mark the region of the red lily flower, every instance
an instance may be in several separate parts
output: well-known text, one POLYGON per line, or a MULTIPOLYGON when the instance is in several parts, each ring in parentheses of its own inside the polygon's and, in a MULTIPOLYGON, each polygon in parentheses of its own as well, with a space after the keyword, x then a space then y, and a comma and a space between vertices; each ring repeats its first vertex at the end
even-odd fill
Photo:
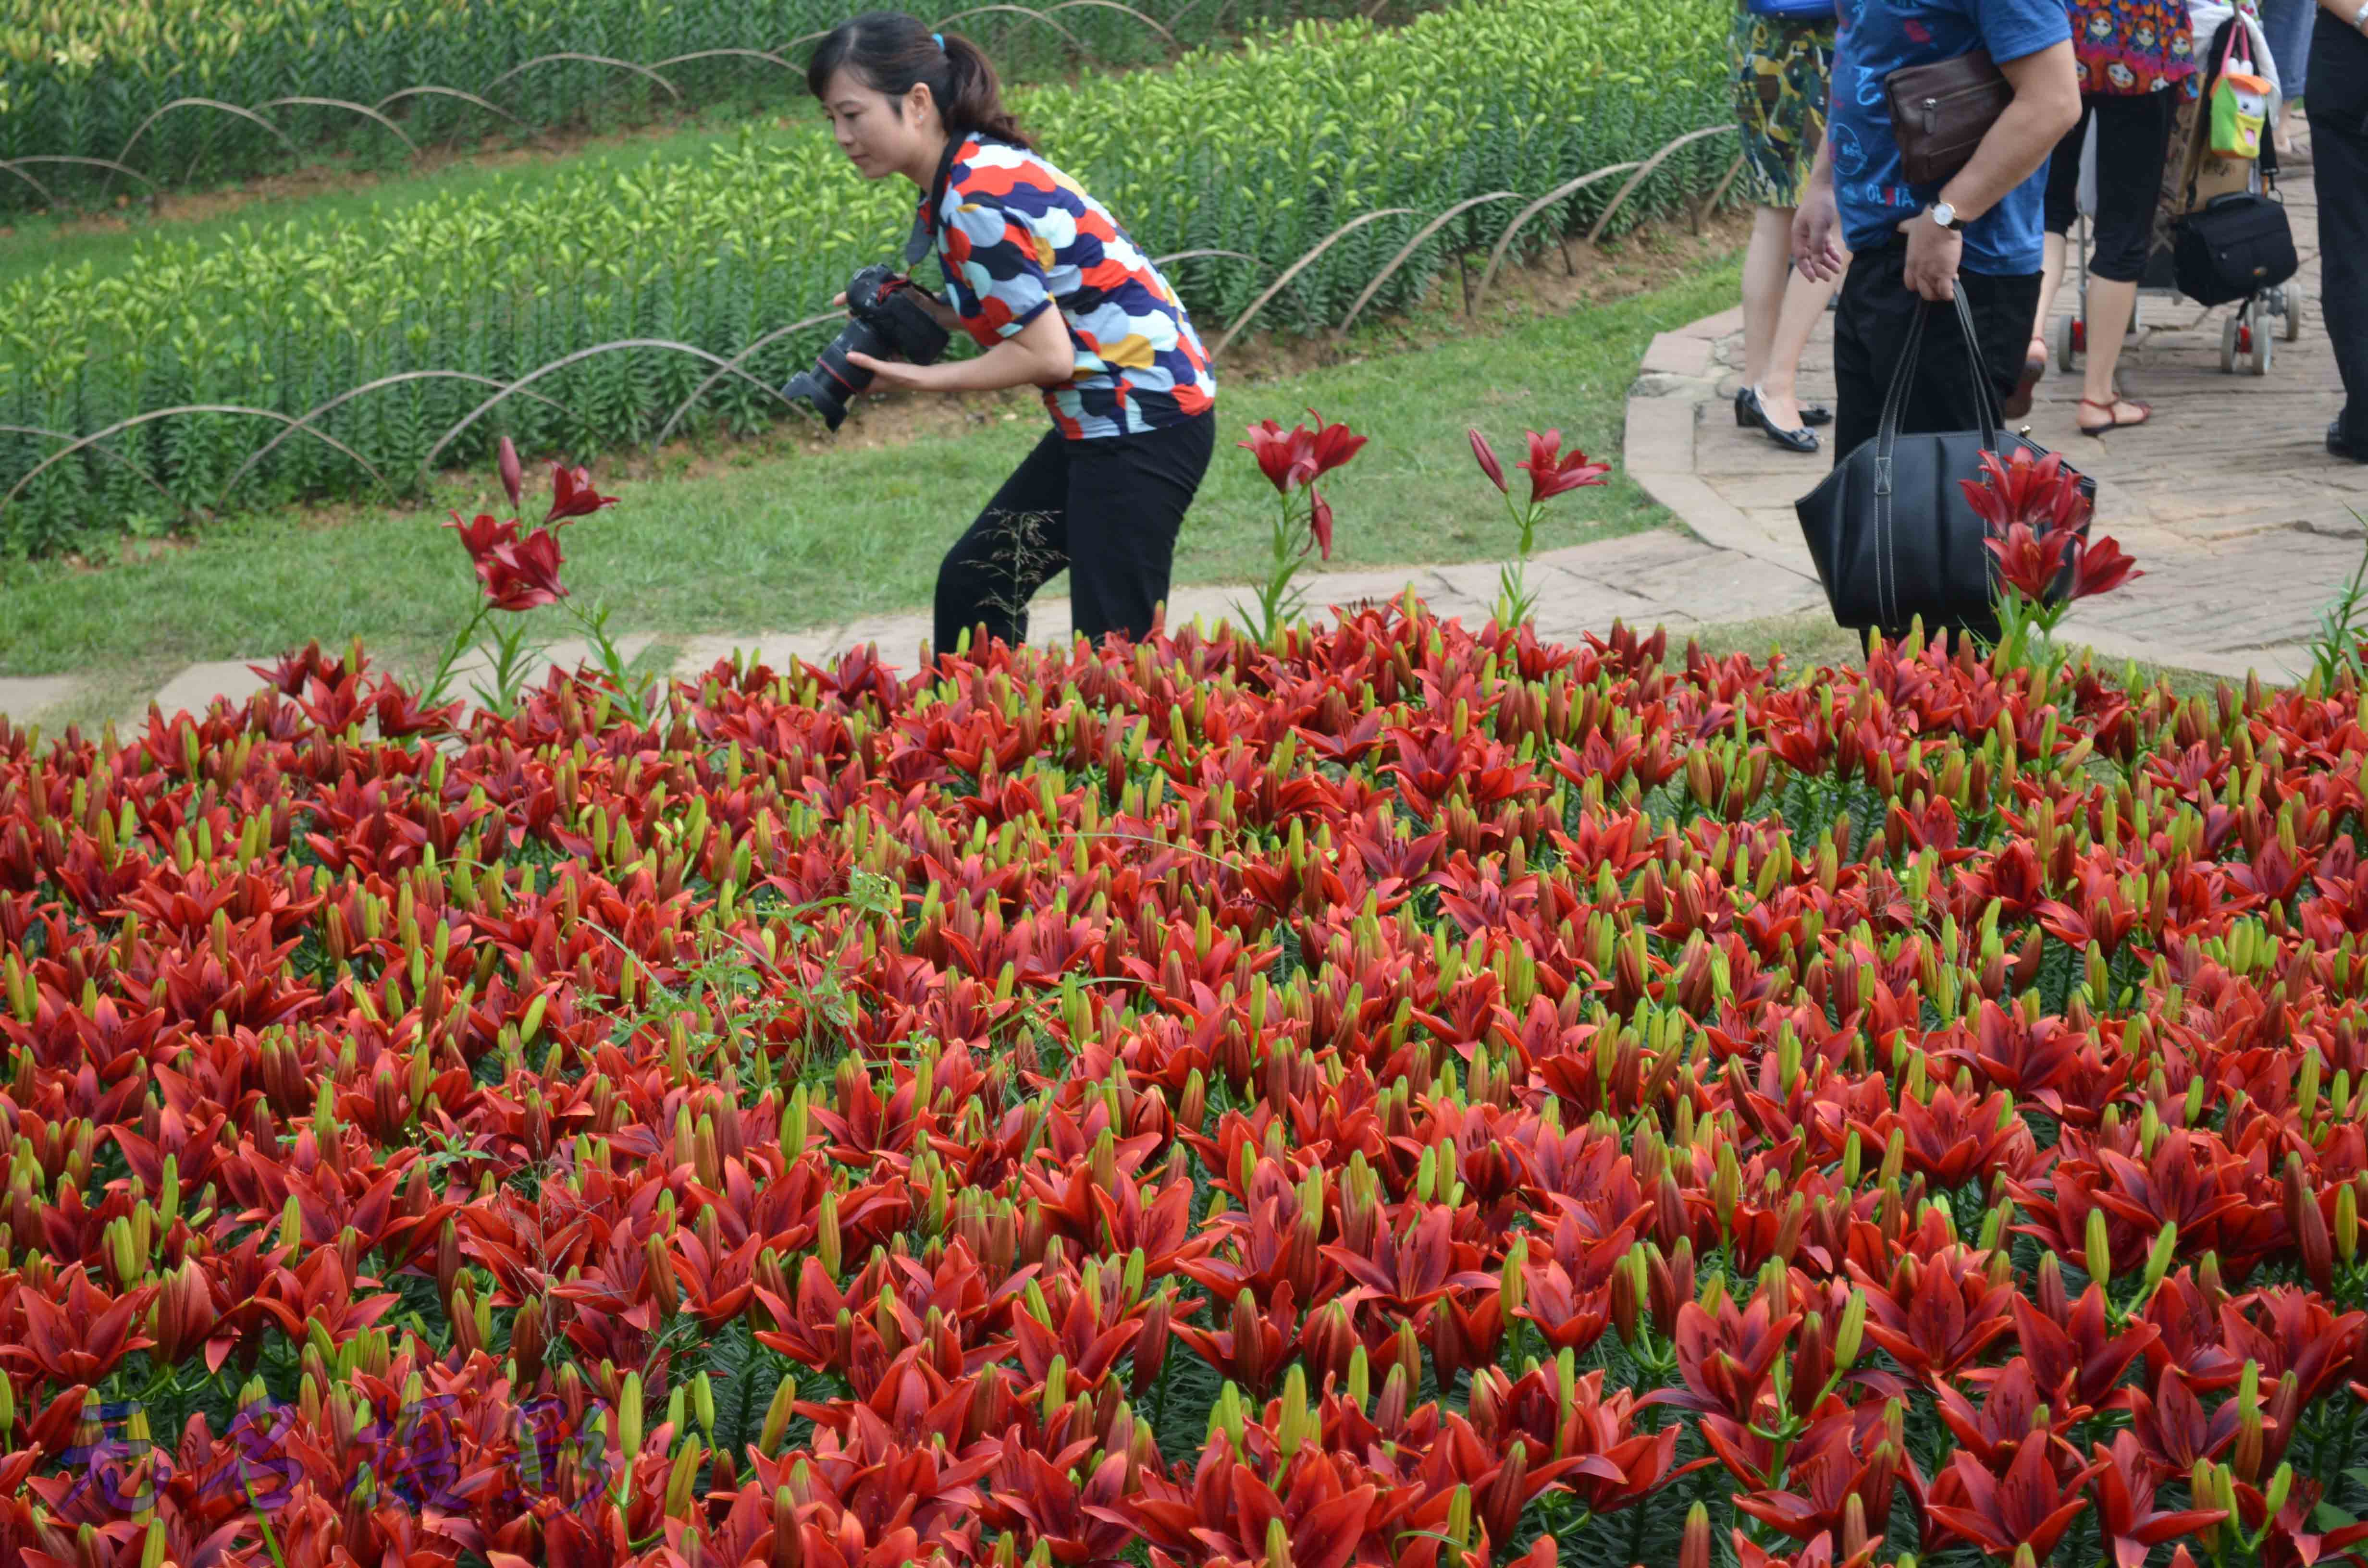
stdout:
POLYGON ((479 514, 465 524, 457 512, 452 512, 446 527, 456 530, 472 562, 482 562, 497 546, 515 543, 518 538, 518 522, 514 519, 497 519, 490 514, 479 514))
POLYGON ((571 470, 555 461, 552 463, 553 494, 551 508, 544 520, 547 524, 589 516, 600 509, 617 504, 619 497, 598 494, 590 479, 587 468, 578 467, 571 470))
POLYGON ((2065 467, 2060 453, 2050 452, 2035 461, 2028 447, 2017 449, 2003 464, 1993 451, 1979 454, 1980 477, 1960 482, 1964 496, 1993 538, 2004 538, 2011 528, 2019 524, 2039 534, 2076 534, 2084 530, 2092 508, 2076 472, 2065 467))
POLYGON ((1318 426, 1313 431, 1296 425, 1287 433, 1271 418, 1246 427, 1250 439, 1236 444, 1252 451, 1262 472, 1280 494, 1298 486, 1310 486, 1325 473, 1348 462, 1369 439, 1351 431, 1346 424, 1328 425, 1311 409, 1318 426))
POLYGON ((1962 1450, 1952 1455, 1950 1475, 1966 1501, 1964 1507, 1930 1501, 1926 1509, 1933 1521, 1994 1555, 2011 1556, 2018 1546, 2028 1544, 2035 1559, 2051 1554, 2070 1524, 2089 1505, 2080 1489, 2107 1461, 2085 1467, 2067 1482, 2059 1480, 2049 1456, 2049 1443, 2024 1442, 2005 1477, 1993 1476, 1974 1456, 1962 1450))
POLYGON ((1310 528, 1323 559, 1328 561, 1333 540, 1333 511, 1328 502, 1311 487, 1310 492, 1310 528))
POLYGON ((1572 489, 1605 484, 1610 465, 1593 461, 1576 447, 1567 455, 1560 453, 1562 437, 1559 429, 1551 429, 1543 436, 1534 431, 1528 431, 1529 459, 1516 465, 1531 474, 1531 504, 1536 505, 1572 489))
MULTIPOLYGON (((2016 591, 2037 602, 2051 599, 2067 557, 2077 546, 2077 536, 2067 532, 2036 532, 2027 524, 2018 520, 1985 539, 1984 544, 1997 562, 1998 579, 2016 591)), ((1970 494, 1974 488, 1972 482, 1963 482, 1970 494)))
POLYGON ((2132 1420, 2130 1431, 2152 1464, 2165 1474, 2188 1474, 2198 1460, 2216 1460, 2237 1437, 2241 1414, 2237 1400, 2225 1400, 2208 1415, 2176 1367, 2165 1367, 2151 1398, 2143 1388, 2133 1387, 2126 1394, 2132 1420))
POLYGON ((476 563, 488 597, 496 608, 518 612, 553 603, 568 594, 559 579, 559 569, 564 562, 555 537, 548 528, 539 528, 516 543, 497 545, 476 563))
POLYGON ((1371 1256, 1342 1245, 1325 1245, 1320 1251, 1358 1281, 1345 1300, 1378 1301, 1409 1320, 1434 1301, 1457 1290, 1493 1288, 1498 1283, 1495 1275, 1476 1269, 1454 1267, 1458 1251, 1472 1251, 1451 1241, 1453 1214, 1441 1205, 1427 1208, 1419 1220, 1394 1241, 1376 1238, 1376 1256, 1371 1256))
POLYGON ((79 1262, 62 1273, 48 1291, 20 1285, 14 1293, 24 1321, 24 1330, 0 1347, 0 1358, 57 1383, 97 1384, 131 1351, 151 1347, 153 1339, 138 1331, 144 1310, 155 1290, 143 1286, 114 1297, 94 1286, 79 1262), (52 1291, 63 1295, 63 1303, 48 1299, 52 1291))
POLYGON ((2011 1302, 2019 1339, 2044 1397, 2059 1409, 2070 1399, 2093 1408, 2109 1408, 2115 1401, 2115 1390, 2128 1366, 2146 1352, 2160 1334, 2156 1325, 2141 1321, 2129 1323, 2117 1332, 2110 1328, 2103 1292, 2092 1283, 2061 1317, 2054 1319, 2020 1294, 2011 1302))
POLYGON ((1845 1411, 1816 1422, 1790 1452, 1786 1463, 1787 1491, 1759 1491, 1736 1498, 1736 1507, 1793 1539, 1805 1542, 1826 1532, 1842 1533, 1850 1501, 1858 1500, 1867 1520, 1887 1519, 1901 1457, 1886 1437, 1880 1411, 1865 1421, 1859 1412, 1845 1411))
POLYGON ((1310 482, 1345 464, 1368 442, 1369 437, 1354 433, 1345 422, 1327 425, 1318 412, 1311 408, 1307 411, 1317 424, 1311 439, 1310 453, 1315 465, 1310 482))
POLYGON ((1313 479, 1315 472, 1311 434, 1300 426, 1287 433, 1270 418, 1247 427, 1249 439, 1236 445, 1252 452, 1262 472, 1280 494, 1313 479))
POLYGON ((1832 1534, 1820 1534, 1807 1543, 1801 1551, 1789 1557, 1774 1555, 1749 1539, 1741 1528, 1732 1531, 1739 1568, 1871 1568, 1875 1550, 1884 1538, 1879 1534, 1870 1536, 1865 1543, 1853 1551, 1839 1553, 1832 1534))
POLYGON ((2118 1568, 2140 1568, 2153 1546, 2219 1523, 2227 1516, 2219 1508, 2157 1511, 2152 1507, 2157 1482, 2138 1439, 2128 1430, 2116 1434, 2111 1448, 2098 1447, 2097 1495, 2101 1527, 2118 1568))
POLYGON ((2076 600, 2109 592, 2145 574, 2135 568, 2134 560, 2123 551, 2113 538, 2107 536, 2085 543, 2079 553, 2073 584, 2066 598, 2076 600))

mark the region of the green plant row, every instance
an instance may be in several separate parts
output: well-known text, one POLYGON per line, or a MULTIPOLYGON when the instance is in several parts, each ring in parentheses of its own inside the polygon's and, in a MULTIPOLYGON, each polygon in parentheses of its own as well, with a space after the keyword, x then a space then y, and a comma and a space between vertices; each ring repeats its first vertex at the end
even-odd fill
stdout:
MULTIPOLYGON (((805 41, 850 14, 843 0, 0 0, 0 210, 240 176, 279 165, 294 146, 388 159, 404 154, 404 138, 423 146, 512 129, 533 131, 570 123, 632 123, 669 108, 723 102, 778 104, 799 93, 805 41), (61 158, 105 159, 136 172, 132 175, 61 158)), ((1231 29, 1351 13, 1353 0, 1126 0, 1138 17, 1107 0, 1027 0, 977 11, 978 0, 934 0, 932 11, 983 41, 1017 79, 1159 62, 1231 29)))
MULTIPOLYGON (((381 378, 436 371, 355 395, 280 440, 227 498, 244 507, 370 488, 360 459, 398 486, 427 467, 473 462, 506 431, 524 449, 584 456, 653 437, 712 373, 711 364, 678 349, 639 348, 597 354, 539 379, 436 449, 494 391, 579 351, 625 339, 662 339, 726 357, 819 312, 857 266, 894 256, 913 212, 908 185, 861 181, 818 128, 768 144, 747 132, 700 160, 547 188, 531 197, 437 199, 326 231, 243 229, 213 247, 157 243, 115 277, 52 268, 0 293, 0 424, 90 435, 150 410, 228 403, 298 416, 381 378)), ((1242 51, 1190 56, 1175 70, 1022 92, 1016 103, 1052 156, 1108 202, 1150 255, 1212 251, 1167 269, 1212 341, 1294 262, 1354 216, 1397 207, 1408 212, 1361 225, 1296 273, 1258 315, 1258 325, 1306 331, 1336 324, 1424 222, 1466 199, 1503 190, 1542 196, 1580 173, 1638 157, 1721 117, 1719 0, 1637 7, 1617 0, 1471 0, 1397 29, 1304 24, 1242 51)), ((82 530, 214 507, 249 455, 282 427, 251 414, 177 414, 132 427, 45 469, 0 516, 0 551, 38 555, 70 544, 82 530)), ((768 390, 811 358, 830 322, 746 354, 746 379, 717 380, 685 426, 752 429, 781 407, 768 390)), ((1435 233, 1368 307, 1385 311, 1415 300, 1454 250, 1491 244, 1521 203, 1471 209, 1435 233)), ((1669 210, 1716 183, 1733 151, 1718 137, 1670 155, 1617 213, 1620 227, 1669 210)), ((1520 234, 1525 247, 1545 244, 1601 212, 1620 182, 1606 179, 1540 213, 1520 234)), ((0 432, 0 493, 60 449, 56 439, 0 432)))

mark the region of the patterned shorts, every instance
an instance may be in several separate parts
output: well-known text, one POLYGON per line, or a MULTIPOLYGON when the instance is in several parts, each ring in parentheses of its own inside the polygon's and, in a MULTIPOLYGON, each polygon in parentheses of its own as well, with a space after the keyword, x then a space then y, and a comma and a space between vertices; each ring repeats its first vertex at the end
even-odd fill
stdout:
POLYGON ((1743 187, 1757 204, 1783 208, 1795 207, 1825 131, 1827 93, 1835 36, 1833 21, 1802 22, 1759 16, 1739 8, 1728 39, 1731 77, 1745 159, 1743 187))

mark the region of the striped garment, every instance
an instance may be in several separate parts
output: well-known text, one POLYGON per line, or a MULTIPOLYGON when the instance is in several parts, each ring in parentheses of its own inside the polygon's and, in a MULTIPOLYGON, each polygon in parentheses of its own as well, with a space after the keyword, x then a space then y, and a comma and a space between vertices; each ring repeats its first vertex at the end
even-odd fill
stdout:
POLYGON ((1212 407, 1216 388, 1210 359, 1173 288, 1098 201, 1046 160, 1015 145, 973 135, 951 152, 937 199, 923 198, 917 221, 937 248, 954 305, 966 328, 984 349, 1017 334, 1048 304, 1058 304, 1074 347, 1076 366, 1070 380, 1045 389, 1044 401, 1058 428, 1071 440, 1110 437, 1184 423, 1212 407))

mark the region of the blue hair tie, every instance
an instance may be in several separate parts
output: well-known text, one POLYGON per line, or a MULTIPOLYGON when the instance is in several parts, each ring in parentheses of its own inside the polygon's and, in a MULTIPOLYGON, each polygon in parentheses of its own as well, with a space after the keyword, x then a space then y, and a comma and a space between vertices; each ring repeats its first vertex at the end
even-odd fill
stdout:
POLYGON ((932 38, 942 53, 944 51, 944 39, 942 33, 933 33, 932 38))

